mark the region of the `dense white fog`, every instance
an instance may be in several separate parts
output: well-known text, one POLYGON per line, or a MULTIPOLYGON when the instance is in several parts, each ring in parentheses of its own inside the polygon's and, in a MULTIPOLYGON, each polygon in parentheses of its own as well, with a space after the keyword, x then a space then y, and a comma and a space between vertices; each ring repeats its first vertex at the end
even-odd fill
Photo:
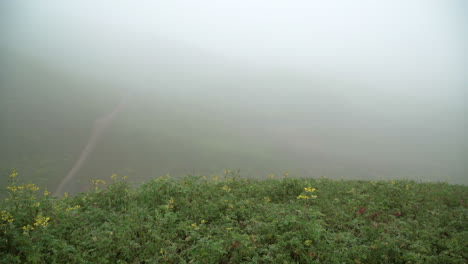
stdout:
POLYGON ((411 179, 468 184, 467 69, 467 5, 462 1, 411 0, 407 1, 288 1, 264 0, 242 1, 174 1, 8 1, 0 4, 1 55, 0 121, 2 125, 0 168, 3 173, 13 167, 53 188, 68 175, 89 142, 95 141, 65 189, 82 190, 90 178, 105 178, 114 173, 127 174, 137 182, 170 173, 176 175, 221 173, 225 168, 240 169, 242 176, 260 178, 271 173, 280 175, 287 171, 298 177, 325 177, 351 179, 411 179), (102 130, 94 139, 90 139, 99 124, 102 130))

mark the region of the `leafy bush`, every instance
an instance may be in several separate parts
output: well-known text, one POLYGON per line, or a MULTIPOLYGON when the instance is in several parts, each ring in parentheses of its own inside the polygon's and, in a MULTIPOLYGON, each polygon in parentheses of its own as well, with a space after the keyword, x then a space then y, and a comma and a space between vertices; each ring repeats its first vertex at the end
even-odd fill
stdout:
POLYGON ((224 179, 190 176, 179 179, 160 177, 133 189, 122 177, 111 175, 112 184, 107 184, 102 180, 94 180, 95 190, 72 197, 57 198, 33 184, 19 184, 17 174, 14 170, 9 176, 9 185, 4 188, 6 196, 1 202, 0 243, 0 259, 5 263, 467 263, 468 233, 466 226, 468 213, 466 201, 468 187, 436 183, 418 183, 410 181, 349 181, 322 179, 296 179, 285 177, 276 180, 271 174, 266 180, 242 179, 235 173, 226 170, 224 179))

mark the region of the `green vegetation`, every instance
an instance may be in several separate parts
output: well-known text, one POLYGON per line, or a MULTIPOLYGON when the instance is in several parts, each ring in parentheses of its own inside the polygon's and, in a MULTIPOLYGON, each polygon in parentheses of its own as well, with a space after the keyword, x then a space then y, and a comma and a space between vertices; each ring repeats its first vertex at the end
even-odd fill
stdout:
POLYGON ((3 263, 379 263, 466 263, 468 259, 467 199, 468 187, 441 183, 418 183, 411 181, 351 181, 323 179, 294 179, 285 174, 281 177, 271 176, 264 180, 241 179, 236 172, 225 171, 222 177, 211 178, 190 176, 178 179, 163 176, 132 189, 122 176, 112 175, 108 185, 102 180, 93 180, 94 190, 71 197, 58 198, 50 196, 49 192, 31 183, 24 184, 18 181, 17 173, 13 171, 1 202, 0 237, 0 258, 3 263))

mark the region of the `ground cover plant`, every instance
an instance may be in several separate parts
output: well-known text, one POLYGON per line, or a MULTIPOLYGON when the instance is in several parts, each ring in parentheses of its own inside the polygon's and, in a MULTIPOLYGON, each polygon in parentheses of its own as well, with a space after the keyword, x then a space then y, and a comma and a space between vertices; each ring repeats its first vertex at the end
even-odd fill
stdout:
POLYGON ((407 181, 369 181, 291 178, 286 174, 279 176, 270 175, 263 180, 242 179, 237 172, 225 171, 224 175, 212 177, 195 176, 173 179, 169 176, 157 178, 139 186, 131 187, 124 178, 113 174, 109 180, 93 180, 94 190, 71 197, 51 197, 50 192, 31 183, 22 183, 14 170, 9 176, 9 184, 2 188, 4 196, 0 203, 0 263, 468 263, 467 186, 407 181))

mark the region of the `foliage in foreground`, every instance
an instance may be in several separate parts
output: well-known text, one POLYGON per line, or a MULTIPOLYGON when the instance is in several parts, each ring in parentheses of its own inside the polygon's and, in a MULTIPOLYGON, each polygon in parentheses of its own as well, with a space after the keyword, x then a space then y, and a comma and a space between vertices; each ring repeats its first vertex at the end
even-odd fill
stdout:
POLYGON ((15 172, 11 172, 9 185, 5 188, 8 196, 1 201, 0 238, 0 258, 3 263, 466 263, 468 259, 467 199, 468 187, 436 183, 417 183, 409 181, 340 181, 325 179, 268 179, 263 181, 242 179, 227 171, 223 180, 191 176, 176 180, 167 177, 154 180, 134 189, 116 175, 111 176, 114 182, 103 189, 97 187, 105 181, 94 181, 97 190, 72 197, 56 198, 33 184, 19 184, 15 172))

